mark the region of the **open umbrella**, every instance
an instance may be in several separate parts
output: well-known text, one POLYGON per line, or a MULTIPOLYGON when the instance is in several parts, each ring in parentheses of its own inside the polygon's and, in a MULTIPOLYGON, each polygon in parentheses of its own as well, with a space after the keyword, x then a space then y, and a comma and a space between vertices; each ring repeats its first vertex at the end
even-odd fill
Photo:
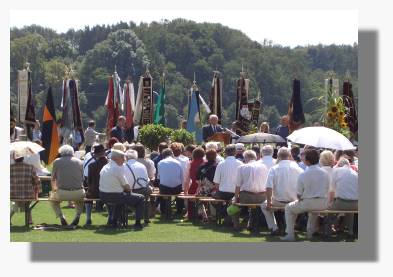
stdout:
POLYGON ((356 148, 345 136, 338 132, 332 129, 324 127, 314 126, 316 127, 308 127, 297 130, 287 137, 291 142, 313 146, 319 148, 325 148, 339 150, 350 150, 356 148))
POLYGON ((38 144, 30 141, 19 141, 11 143, 10 148, 10 152, 13 153, 14 157, 17 158, 29 156, 33 154, 36 154, 44 150, 46 150, 38 144))
POLYGON ((284 143, 287 141, 281 137, 282 136, 266 133, 253 133, 255 134, 251 134, 240 137, 237 141, 237 142, 242 143, 284 143))

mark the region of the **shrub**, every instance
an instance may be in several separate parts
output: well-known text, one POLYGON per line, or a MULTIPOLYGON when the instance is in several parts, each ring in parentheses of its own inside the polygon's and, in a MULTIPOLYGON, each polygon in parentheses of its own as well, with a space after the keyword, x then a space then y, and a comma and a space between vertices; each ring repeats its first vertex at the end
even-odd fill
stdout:
POLYGON ((172 142, 179 142, 184 144, 182 145, 194 144, 195 142, 194 135, 186 130, 187 129, 177 129, 172 132, 171 139, 172 142))
POLYGON ((156 125, 150 124, 143 126, 140 130, 139 128, 138 140, 144 145, 153 151, 157 150, 159 143, 164 142, 169 140, 173 131, 172 129, 164 127, 161 125, 156 125))

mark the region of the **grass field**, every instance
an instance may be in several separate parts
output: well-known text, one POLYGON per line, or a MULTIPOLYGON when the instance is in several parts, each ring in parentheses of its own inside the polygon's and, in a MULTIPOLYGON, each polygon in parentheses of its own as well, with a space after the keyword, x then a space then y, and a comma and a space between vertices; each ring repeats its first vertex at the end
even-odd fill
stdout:
MULTIPOLYGON (((274 237, 268 236, 267 229, 262 229, 260 233, 256 234, 251 233, 245 229, 240 232, 234 232, 231 227, 218 226, 214 223, 205 224, 201 223, 194 224, 191 222, 185 221, 181 218, 175 218, 171 221, 161 220, 160 215, 156 215, 150 224, 141 231, 135 231, 131 228, 135 221, 130 217, 128 228, 115 230, 106 228, 107 215, 106 212, 92 214, 93 226, 84 227, 85 221, 85 214, 82 214, 78 228, 74 230, 59 230, 53 231, 33 230, 32 227, 28 231, 24 225, 24 213, 18 213, 13 216, 11 230, 11 241, 14 242, 115 242, 225 242, 245 242, 253 243, 272 242, 279 241, 279 237, 274 237)), ((55 216, 53 211, 47 202, 41 202, 32 210, 33 222, 33 226, 44 223, 51 224, 59 224, 59 220, 55 216)), ((67 202, 62 202, 63 210, 68 222, 72 221, 74 214, 74 209, 66 208, 67 202)), ((327 239, 327 241, 353 241, 345 238, 344 236, 335 236, 327 239)), ((298 237, 299 241, 305 241, 305 233, 298 231, 298 237)), ((318 237, 312 240, 321 241, 318 237)))

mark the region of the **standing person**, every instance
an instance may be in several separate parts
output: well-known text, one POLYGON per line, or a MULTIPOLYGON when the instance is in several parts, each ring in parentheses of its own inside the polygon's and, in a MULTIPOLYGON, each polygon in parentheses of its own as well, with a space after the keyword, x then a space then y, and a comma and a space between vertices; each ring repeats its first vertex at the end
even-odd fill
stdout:
POLYGON ((130 186, 133 193, 140 194, 145 197, 144 206, 144 213, 143 211, 144 219, 144 224, 147 225, 150 223, 149 216, 149 202, 150 194, 152 193, 152 189, 149 185, 149 179, 147 170, 145 166, 141 163, 137 161, 138 157, 137 151, 133 150, 128 150, 126 153, 127 160, 123 167, 124 167, 125 176, 130 186))
POLYGON ((86 130, 84 134, 85 140, 85 151, 86 153, 90 152, 92 147, 97 141, 97 136, 101 135, 100 134, 94 130, 95 126, 95 122, 94 120, 90 120, 88 124, 88 128, 86 130))
POLYGON ((114 137, 118 139, 118 141, 122 143, 125 142, 125 130, 126 118, 123 116, 119 116, 117 121, 117 125, 114 127, 112 129, 110 133, 110 137, 114 137))
MULTIPOLYGON (((100 172, 103 167, 108 163, 108 159, 106 158, 104 145, 100 144, 94 146, 94 152, 93 156, 94 160, 86 167, 88 167, 87 188, 86 194, 86 198, 91 199, 95 199, 99 198, 99 190, 100 172)), ((86 225, 88 226, 92 224, 91 215, 93 205, 92 201, 85 202, 86 214, 86 225)), ((101 206, 98 200, 95 206, 101 206)), ((96 208, 98 211, 97 207, 96 208)))
POLYGON ((81 132, 83 131, 78 129, 80 128, 76 127, 75 126, 73 133, 73 139, 74 151, 79 151, 80 147, 82 143, 82 139, 81 132))
MULTIPOLYGON (((159 188, 160 194, 175 195, 180 194, 182 190, 182 183, 184 179, 183 172, 180 162, 174 159, 172 150, 168 148, 162 151, 162 160, 158 163, 157 168, 157 178, 159 181, 159 188)), ((176 199, 177 213, 181 215, 183 207, 181 200, 182 199, 176 199)), ((161 199, 160 203, 161 213, 165 213, 166 201, 166 199, 161 199)))
MULTIPOLYGON (((256 153, 252 150, 246 150, 244 153, 245 164, 238 167, 237 174, 237 178, 235 192, 235 203, 250 204, 261 203, 265 201, 266 197, 266 192, 265 183, 267 178, 268 172, 267 167, 263 164, 257 161, 256 153)), ((235 231, 240 229, 239 220, 239 216, 238 214, 232 217, 235 231)), ((251 213, 250 213, 248 225, 248 229, 253 226, 252 217, 251 213)))
MULTIPOLYGON (((200 166, 204 164, 204 160, 205 152, 200 146, 193 151, 192 160, 190 163, 188 176, 191 180, 191 185, 189 186, 187 181, 185 188, 184 189, 185 194, 194 195, 197 193, 198 189, 197 177, 197 173, 199 169, 200 166)), ((193 219, 191 218, 198 216, 193 214, 193 212, 192 205, 188 205, 188 219, 193 219)))
POLYGON ((223 132, 224 130, 221 125, 218 124, 218 116, 214 114, 211 114, 208 120, 209 124, 204 126, 203 125, 202 132, 203 141, 207 142, 209 138, 213 135, 218 132, 223 132))
MULTIPOLYGON (((286 139, 289 134, 289 129, 288 125, 289 123, 289 119, 288 115, 285 115, 281 117, 280 124, 277 128, 275 134, 280 136, 284 139, 286 140, 286 139)), ((286 142, 284 143, 277 143, 277 146, 283 146, 287 147, 287 143, 286 142)))
POLYGON ((269 124, 268 122, 262 122, 260 126, 259 132, 260 131, 262 133, 270 133, 270 129, 269 124))
MULTIPOLYGON (((308 167, 308 169, 299 175, 297 183, 297 194, 298 200, 289 203, 285 207, 286 230, 287 236, 280 238, 285 241, 295 241, 294 225, 298 214, 310 211, 323 210, 327 208, 327 196, 329 188, 330 179, 327 172, 319 166, 319 152, 315 149, 307 149, 305 152, 305 162, 308 167)), ((309 213, 307 225, 307 238, 311 239, 315 229, 318 217, 317 214, 309 213)))
POLYGON ((272 206, 279 207, 285 207, 285 205, 297 199, 297 180, 299 176, 303 171, 301 168, 291 161, 291 154, 287 147, 282 147, 278 150, 278 154, 279 163, 270 168, 266 183, 266 201, 261 204, 261 209, 265 217, 268 227, 271 232, 271 235, 279 235, 280 233, 273 211, 271 209, 272 206))
MULTIPOLYGON (((343 210, 350 211, 358 209, 358 173, 350 167, 350 163, 347 159, 342 158, 337 162, 338 167, 333 170, 331 186, 329 194, 329 209, 336 210, 343 210)), ((354 232, 353 228, 354 218, 354 214, 349 213, 345 214, 344 223, 347 227, 349 236, 353 236, 354 232)))
POLYGON ((75 157, 73 148, 69 145, 62 145, 59 149, 60 158, 58 158, 53 162, 52 177, 51 183, 52 187, 52 192, 49 198, 52 207, 56 215, 60 220, 62 225, 67 225, 67 222, 61 210, 60 205, 60 201, 74 201, 76 208, 76 213, 71 225, 74 226, 78 225, 81 213, 83 212, 84 200, 85 192, 83 188, 83 168, 82 161, 75 157))
POLYGON ((42 134, 40 128, 40 124, 39 120, 36 120, 34 126, 32 134, 32 141, 34 142, 40 140, 41 142, 42 134))
MULTIPOLYGON (((131 188, 125 176, 123 164, 124 162, 125 153, 120 150, 112 149, 111 154, 111 159, 108 164, 105 165, 100 172, 99 188, 100 192, 100 199, 105 203, 115 203, 120 205, 124 204, 136 208, 134 229, 139 230, 143 229, 141 222, 143 214, 145 197, 143 195, 132 193, 131 188)), ((116 224, 115 222, 111 222, 109 223, 116 224)))
POLYGON ((262 156, 259 162, 263 164, 269 169, 276 164, 276 160, 273 157, 273 153, 274 151, 272 146, 270 145, 266 145, 262 147, 262 151, 261 152, 262 156))
MULTIPOLYGON (((15 152, 14 155, 15 162, 10 165, 10 198, 13 199, 23 200, 26 199, 37 199, 41 188, 39 179, 33 166, 24 162, 24 158, 17 152, 15 152)), ((11 205, 10 220, 11 220, 15 212, 17 212, 19 208, 24 208, 26 204, 30 205, 30 202, 16 202, 11 205)), ((32 224, 31 214, 29 214, 29 223, 32 224)))

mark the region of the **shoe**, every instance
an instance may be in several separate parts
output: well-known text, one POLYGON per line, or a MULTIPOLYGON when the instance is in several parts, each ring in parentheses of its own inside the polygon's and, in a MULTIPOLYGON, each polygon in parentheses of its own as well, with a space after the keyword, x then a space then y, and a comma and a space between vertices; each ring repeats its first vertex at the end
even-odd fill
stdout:
POLYGON ((69 225, 76 226, 77 226, 79 222, 79 219, 81 218, 77 217, 72 221, 73 222, 69 225))
POLYGON ((280 229, 275 229, 277 230, 272 231, 274 230, 271 230, 270 235, 273 236, 277 236, 281 235, 281 233, 280 229))
POLYGON ((66 218, 61 217, 60 219, 62 227, 63 226, 67 226, 68 224, 66 220, 64 219, 66 218))
POLYGON ((92 225, 92 221, 90 220, 86 220, 85 226, 91 226, 92 225))
POLYGON ((133 226, 133 229, 137 231, 144 229, 143 228, 142 224, 138 223, 140 224, 135 223, 133 226))
POLYGON ((296 241, 296 240, 294 235, 287 235, 283 237, 280 237, 280 240, 283 241, 287 241, 292 242, 296 241))
POLYGON ((148 226, 150 222, 151 224, 151 221, 149 220, 144 220, 144 226, 148 226))

